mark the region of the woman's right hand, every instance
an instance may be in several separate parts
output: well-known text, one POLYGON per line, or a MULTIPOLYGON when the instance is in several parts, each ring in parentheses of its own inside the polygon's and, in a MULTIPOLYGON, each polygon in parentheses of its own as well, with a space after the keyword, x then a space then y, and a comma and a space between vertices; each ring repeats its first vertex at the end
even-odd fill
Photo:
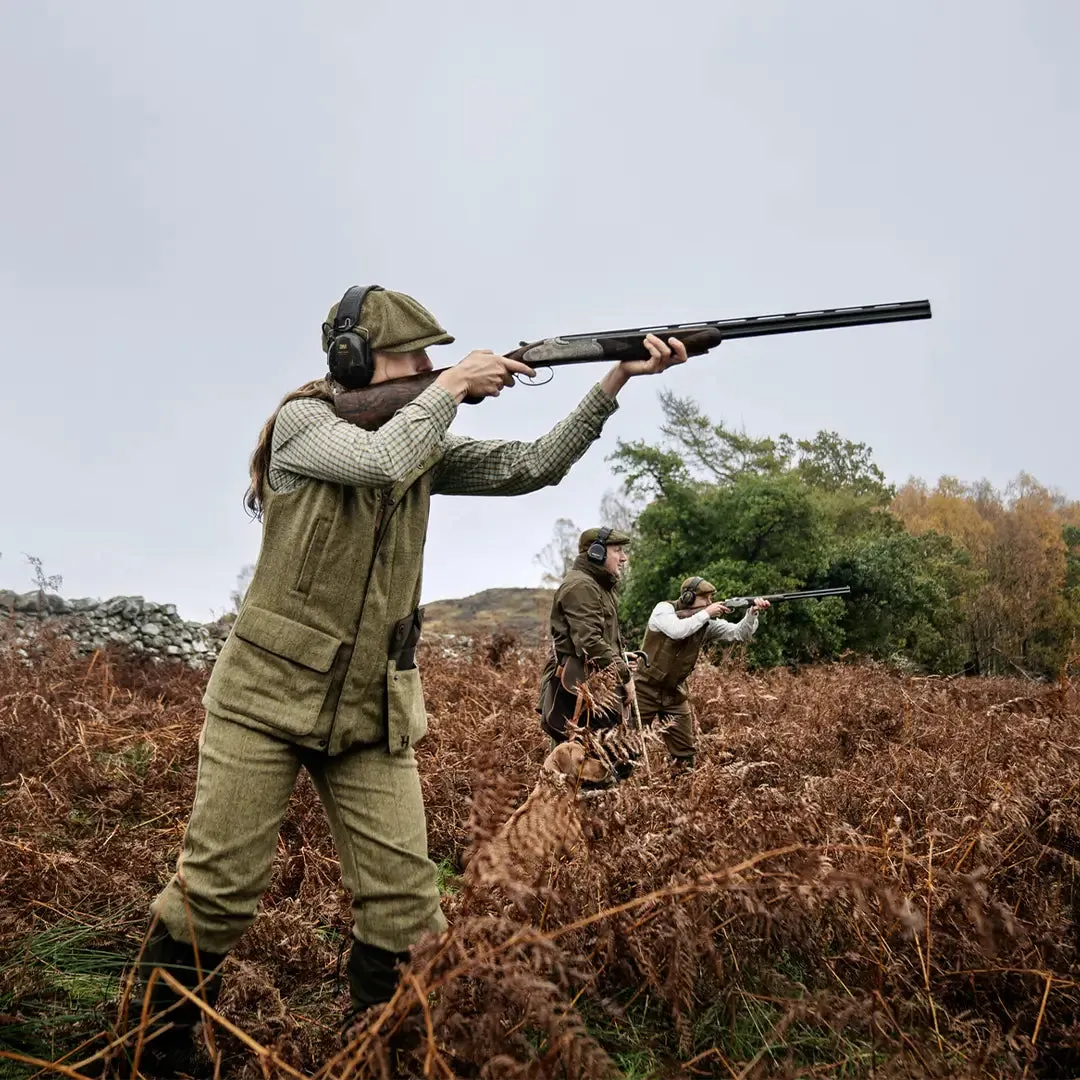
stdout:
POLYGON ((514 375, 520 373, 534 378, 535 370, 519 361, 502 356, 490 350, 474 350, 455 366, 444 371, 435 382, 454 395, 459 402, 466 398, 475 399, 498 396, 503 388, 514 385, 514 375))

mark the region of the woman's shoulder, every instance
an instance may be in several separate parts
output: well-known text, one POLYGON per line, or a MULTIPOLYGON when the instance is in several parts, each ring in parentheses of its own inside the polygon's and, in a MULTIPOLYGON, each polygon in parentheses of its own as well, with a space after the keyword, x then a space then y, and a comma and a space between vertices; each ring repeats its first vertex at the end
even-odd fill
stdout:
POLYGON ((317 398, 308 397, 289 400, 280 407, 274 422, 274 430, 273 443, 274 447, 282 445, 285 441, 310 428, 337 422, 337 417, 332 404, 317 398))
POLYGON ((327 418, 337 418, 332 403, 316 397, 302 397, 289 400, 282 404, 278 412, 277 418, 279 422, 284 418, 286 422, 297 423, 324 422, 327 418))

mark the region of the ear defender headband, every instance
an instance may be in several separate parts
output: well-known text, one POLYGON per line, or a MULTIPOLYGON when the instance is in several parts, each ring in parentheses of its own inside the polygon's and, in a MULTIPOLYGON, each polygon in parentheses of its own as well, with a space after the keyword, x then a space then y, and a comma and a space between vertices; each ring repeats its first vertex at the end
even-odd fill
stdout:
POLYGON ((705 578, 698 576, 691 578, 687 583, 680 596, 680 603, 685 608, 692 606, 696 597, 696 590, 705 578))
POLYGON ((607 541, 613 530, 610 528, 604 527, 599 529, 597 537, 587 548, 587 557, 589 561, 599 564, 603 564, 607 556, 607 541))
POLYGON ((370 292, 383 290, 379 285, 350 287, 343 296, 332 326, 329 330, 327 355, 329 371, 334 380, 348 389, 358 389, 368 385, 374 374, 374 362, 368 339, 368 332, 360 323, 363 304, 366 297, 370 292))

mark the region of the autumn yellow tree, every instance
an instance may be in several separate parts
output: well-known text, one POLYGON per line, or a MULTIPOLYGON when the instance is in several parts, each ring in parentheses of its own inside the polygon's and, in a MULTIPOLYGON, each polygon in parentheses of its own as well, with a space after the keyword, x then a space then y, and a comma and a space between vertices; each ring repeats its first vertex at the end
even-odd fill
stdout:
POLYGON ((958 601, 970 638, 971 666, 979 672, 1051 670, 1062 663, 1076 625, 1077 605, 1066 589, 1070 552, 1066 531, 1080 516, 1080 507, 1044 487, 1023 472, 1001 494, 988 483, 966 484, 953 477, 942 477, 932 490, 920 481, 911 481, 898 491, 891 508, 909 531, 917 535, 932 532, 947 536, 967 554, 971 570, 958 601))

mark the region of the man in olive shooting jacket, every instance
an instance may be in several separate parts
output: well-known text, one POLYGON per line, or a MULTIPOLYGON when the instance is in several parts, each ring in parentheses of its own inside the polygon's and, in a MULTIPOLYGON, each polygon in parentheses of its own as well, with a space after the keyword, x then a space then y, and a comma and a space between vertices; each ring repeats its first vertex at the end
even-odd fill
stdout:
POLYGON ((618 619, 617 587, 628 558, 626 551, 630 536, 612 528, 590 528, 579 536, 579 553, 553 599, 550 617, 552 649, 542 677, 540 704, 541 726, 557 743, 568 740, 577 728, 595 730, 608 728, 626 720, 635 687, 625 657, 618 619))

